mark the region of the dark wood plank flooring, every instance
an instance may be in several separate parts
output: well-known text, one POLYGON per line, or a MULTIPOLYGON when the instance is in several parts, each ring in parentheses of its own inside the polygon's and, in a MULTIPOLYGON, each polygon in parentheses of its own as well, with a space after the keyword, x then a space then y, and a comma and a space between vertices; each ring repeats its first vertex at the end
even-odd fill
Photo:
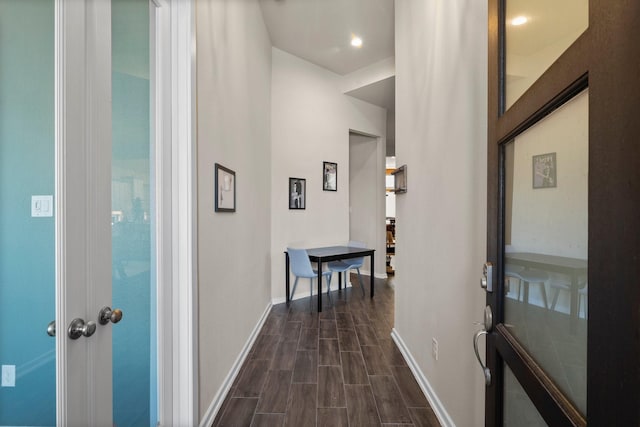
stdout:
POLYGON ((311 301, 314 311, 310 311, 309 298, 293 301, 288 308, 284 303, 274 306, 214 422, 214 426, 279 426, 305 427, 310 426, 353 427, 390 426, 394 425, 431 427, 440 425, 405 361, 390 336, 394 317, 394 292, 385 280, 376 280, 376 296, 372 300, 367 292, 363 299, 355 276, 351 278, 355 286, 346 290, 331 292, 331 302, 323 294, 323 313, 316 313, 317 299, 311 301))

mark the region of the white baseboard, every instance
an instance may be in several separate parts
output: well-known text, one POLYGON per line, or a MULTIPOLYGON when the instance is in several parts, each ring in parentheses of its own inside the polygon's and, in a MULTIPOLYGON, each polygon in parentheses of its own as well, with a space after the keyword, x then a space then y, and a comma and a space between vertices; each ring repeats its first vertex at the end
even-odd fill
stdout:
MULTIPOLYGON (((308 279, 301 279, 296 290, 296 293, 292 299, 293 300, 297 300, 305 298, 309 298, 308 287, 308 279)), ((272 298, 272 305, 282 304, 286 302, 286 296, 282 297, 272 298)), ((349 280, 345 282, 347 283, 343 283, 343 289, 345 289, 352 286, 349 280)), ((314 279, 314 284, 313 291, 312 295, 317 295, 317 284, 314 279)), ((325 298, 326 292, 326 281, 323 280, 323 298, 325 298)), ((335 286, 332 283, 332 292, 338 289, 337 282, 335 286)), ((291 291, 293 288, 293 283, 291 283, 291 291)))
POLYGON ((447 412, 446 409, 438 397, 424 374, 420 368, 395 328, 394 327, 391 334, 392 338, 398 347, 408 364, 415 378, 442 426, 449 427, 455 427, 455 424, 447 412))
POLYGON ((214 397, 211 403, 199 425, 201 427, 207 427, 213 425, 215 418, 223 403, 230 389, 249 353, 272 308, 272 303, 268 303, 267 307, 251 333, 248 339, 229 372, 222 385, 214 397))

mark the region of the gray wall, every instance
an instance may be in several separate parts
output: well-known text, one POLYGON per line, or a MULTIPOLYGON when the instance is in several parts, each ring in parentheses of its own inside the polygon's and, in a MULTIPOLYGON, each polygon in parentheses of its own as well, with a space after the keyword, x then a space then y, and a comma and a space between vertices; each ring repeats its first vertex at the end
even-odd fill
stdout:
MULTIPOLYGON (((346 243, 349 239, 349 130, 355 130, 379 137, 379 143, 375 145, 379 172, 371 186, 384 194, 384 159, 387 110, 343 94, 340 89, 343 77, 273 47, 272 95, 272 176, 272 296, 274 302, 285 302, 284 251, 287 246, 300 247, 314 247, 346 243), (306 178, 306 210, 288 210, 288 181, 289 177, 306 178), (323 161, 337 162, 337 192, 322 190, 322 171, 323 161)), ((380 232, 379 239, 365 242, 376 249, 376 271, 384 275, 384 233, 380 232)), ((381 197, 374 211, 384 231, 384 201, 381 197)))
POLYGON ((429 1, 419 0, 395 1, 396 61, 396 161, 398 165, 407 164, 408 193, 396 196, 396 291, 395 328, 438 398, 455 424, 461 426, 483 425, 484 391, 483 377, 472 350, 472 335, 478 327, 473 322, 481 319, 485 296, 478 285, 485 254, 486 231, 487 11, 487 3, 472 0, 429 1), (432 358, 432 338, 439 340, 439 359, 432 358))
MULTIPOLYGON (((379 216, 371 213, 376 212, 384 196, 384 190, 375 185, 380 172, 378 152, 380 142, 377 138, 351 133, 349 139, 349 240, 356 240, 370 245, 378 240, 381 233, 386 231, 385 222, 380 220, 379 216)), ((370 261, 366 257, 363 271, 370 271, 370 261)), ((376 271, 382 271, 383 264, 376 266, 376 271)))
POLYGON ((204 1, 197 1, 197 125, 198 209, 199 359, 200 414, 201 418, 218 392, 233 364, 270 301, 270 196, 270 175, 271 44, 257 1, 204 1), (214 166, 216 162, 236 171, 236 213, 214 213, 214 166))

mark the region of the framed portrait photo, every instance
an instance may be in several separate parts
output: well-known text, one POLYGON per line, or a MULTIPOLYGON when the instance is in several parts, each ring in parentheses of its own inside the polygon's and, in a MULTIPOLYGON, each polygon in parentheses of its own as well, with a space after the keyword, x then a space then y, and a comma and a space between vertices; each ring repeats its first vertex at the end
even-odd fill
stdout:
POLYGON ((533 156, 532 174, 533 176, 532 180, 534 189, 545 188, 550 188, 557 187, 557 173, 556 152, 552 153, 549 153, 533 156))
POLYGON ((324 161, 323 164, 323 191, 337 191, 337 163, 328 162, 324 161))
POLYGON ((236 179, 235 172, 217 163, 216 162, 215 167, 215 212, 236 212, 236 179))
POLYGON ((288 189, 289 193, 289 209, 306 209, 306 179, 298 178, 289 178, 289 185, 288 189))

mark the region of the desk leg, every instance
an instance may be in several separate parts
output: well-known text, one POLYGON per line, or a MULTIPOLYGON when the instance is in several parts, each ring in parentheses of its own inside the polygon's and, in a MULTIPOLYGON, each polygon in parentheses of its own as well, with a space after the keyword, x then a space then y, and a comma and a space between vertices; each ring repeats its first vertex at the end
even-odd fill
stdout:
POLYGON ((579 314, 578 311, 578 301, 579 297, 578 290, 578 279, 576 275, 572 275, 572 278, 570 294, 570 332, 575 334, 577 327, 577 322, 579 314))
POLYGON ((322 264, 322 260, 318 260, 318 276, 317 280, 318 284, 318 313, 322 312, 322 264))
POLYGON ((370 257, 370 266, 371 270, 370 283, 370 293, 372 299, 374 296, 374 271, 375 273, 374 264, 374 254, 372 253, 370 257))
POLYGON ((289 306, 290 300, 290 261, 288 253, 285 253, 286 257, 285 266, 286 288, 286 302, 287 306, 289 306))

